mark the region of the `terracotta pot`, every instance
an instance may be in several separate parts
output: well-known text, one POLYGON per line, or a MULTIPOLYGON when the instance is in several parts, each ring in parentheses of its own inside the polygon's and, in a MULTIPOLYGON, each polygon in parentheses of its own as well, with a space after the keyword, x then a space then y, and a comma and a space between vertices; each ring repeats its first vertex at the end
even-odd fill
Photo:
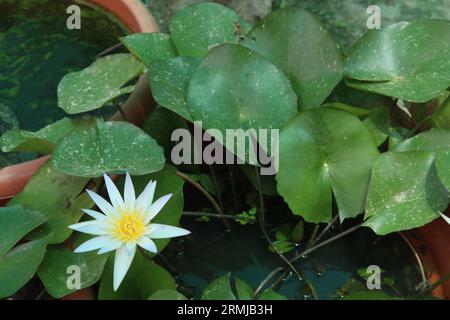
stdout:
MULTIPOLYGON (((450 226, 442 219, 438 219, 420 228, 408 232, 407 236, 417 251, 424 265, 426 274, 430 283, 434 283, 450 272, 450 226)), ((434 296, 445 299, 450 300, 450 279, 449 279, 433 291, 434 296)), ((450 216, 450 207, 445 213, 450 216)))
MULTIPOLYGON (((131 32, 158 32, 159 29, 154 19, 142 3, 138 0, 91 0, 87 2, 104 9, 116 16, 131 32)), ((9 200, 23 189, 33 174, 44 164, 48 161, 49 156, 45 156, 34 160, 7 167, 0 170, 0 205, 4 205, 9 200)), ((123 109, 129 121, 137 125, 141 125, 154 106, 154 103, 149 88, 148 80, 146 76, 141 76, 137 82, 135 91, 129 97, 123 107, 123 109)), ((116 113, 110 120, 122 120, 122 114, 116 113)))

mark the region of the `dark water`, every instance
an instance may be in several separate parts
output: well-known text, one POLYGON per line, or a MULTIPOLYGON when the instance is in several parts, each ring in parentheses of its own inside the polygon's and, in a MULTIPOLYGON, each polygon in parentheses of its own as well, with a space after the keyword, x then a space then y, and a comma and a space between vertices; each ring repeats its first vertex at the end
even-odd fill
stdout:
MULTIPOLYGON (((231 234, 224 232, 224 226, 219 222, 213 221, 202 223, 190 217, 183 220, 183 226, 187 227, 192 231, 192 235, 181 244, 182 248, 166 249, 167 258, 171 263, 180 283, 198 298, 203 290, 210 281, 231 271, 232 277, 238 277, 247 282, 254 290, 264 278, 275 268, 283 264, 278 257, 269 251, 257 225, 241 226, 234 222, 231 234)), ((416 262, 405 242, 397 235, 378 237, 368 229, 364 228, 333 243, 318 250, 297 263, 295 267, 303 272, 303 277, 311 282, 317 292, 320 299, 338 299, 336 292, 353 278, 357 280, 350 290, 364 289, 365 282, 356 272, 358 268, 366 268, 370 265, 378 265, 384 272, 382 277, 395 279, 395 287, 402 296, 411 296, 415 294, 414 287, 419 284, 421 279, 418 272, 416 262)), ((311 299, 310 293, 305 288, 305 281, 290 276, 275 290, 290 299, 311 299)), ((393 292, 391 288, 381 285, 386 293, 398 296, 398 292, 393 292)), ((288 257, 293 255, 288 253, 288 257)))
MULTIPOLYGON (((9 128, 18 126, 22 129, 34 131, 65 116, 63 110, 57 107, 57 86, 62 77, 69 72, 81 69, 91 64, 98 53, 118 42, 117 38, 126 33, 124 29, 101 12, 81 5, 81 30, 68 30, 66 26, 66 20, 69 16, 66 12, 66 8, 75 2, 67 0, 0 0, 0 134, 9 128)), ((2 155, 0 165, 4 165, 22 160, 16 155, 8 156, 2 155)))

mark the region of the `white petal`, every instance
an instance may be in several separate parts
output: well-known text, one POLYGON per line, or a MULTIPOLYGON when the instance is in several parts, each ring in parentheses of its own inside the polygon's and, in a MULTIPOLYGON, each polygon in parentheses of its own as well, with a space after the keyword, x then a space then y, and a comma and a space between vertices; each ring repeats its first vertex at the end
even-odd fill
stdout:
POLYGON ((142 236, 137 243, 138 245, 147 250, 153 253, 157 253, 157 249, 156 244, 152 240, 145 236, 142 236))
POLYGON ((134 254, 134 253, 136 250, 136 241, 128 241, 126 244, 128 254, 130 255, 134 254))
POLYGON ((440 212, 439 213, 439 214, 446 223, 450 225, 450 217, 448 217, 444 214, 440 212))
POLYGON ((156 186, 156 181, 150 181, 147 185, 143 191, 139 196, 136 201, 136 208, 138 208, 144 211, 152 204, 156 186))
POLYGON ((100 236, 91 239, 83 243, 74 250, 75 253, 79 253, 86 252, 99 249, 100 248, 112 241, 114 239, 110 236, 100 236))
POLYGON ((72 229, 81 232, 94 235, 105 235, 109 232, 107 232, 104 225, 100 223, 96 220, 90 220, 92 221, 88 221, 75 224, 68 226, 72 229))
POLYGON ((158 224, 150 224, 145 228, 144 235, 147 235, 151 233, 164 227, 166 225, 158 224))
POLYGON ((108 175, 104 174, 104 178, 109 197, 114 208, 123 208, 124 206, 124 202, 121 195, 119 191, 113 182, 109 177, 108 175))
POLYGON ((145 223, 147 223, 157 215, 161 210, 164 206, 169 200, 171 198, 172 194, 168 194, 160 198, 156 201, 146 210, 145 215, 145 223))
POLYGON ((88 189, 86 189, 86 191, 101 211, 107 215, 109 215, 118 216, 118 215, 117 211, 113 208, 111 204, 99 195, 96 193, 88 189))
POLYGON ((106 217, 105 215, 97 211, 88 209, 82 209, 83 213, 84 212, 93 218, 100 221, 103 221, 106 217))
POLYGON ((154 224, 150 224, 153 226, 158 227, 158 228, 148 234, 148 237, 154 239, 170 238, 182 236, 189 234, 191 232, 185 229, 168 225, 154 224))
POLYGON ((125 205, 127 209, 131 211, 134 210, 134 205, 136 200, 134 187, 130 176, 128 172, 127 171, 125 179, 124 194, 125 205))
POLYGON ((121 241, 114 239, 113 240, 102 247, 97 253, 98 254, 102 254, 118 249, 123 244, 121 241))
POLYGON ((126 245, 123 245, 117 249, 115 255, 114 270, 113 281, 113 285, 114 291, 116 291, 120 285, 126 274, 131 264, 134 257, 135 251, 130 256, 127 251, 126 245))

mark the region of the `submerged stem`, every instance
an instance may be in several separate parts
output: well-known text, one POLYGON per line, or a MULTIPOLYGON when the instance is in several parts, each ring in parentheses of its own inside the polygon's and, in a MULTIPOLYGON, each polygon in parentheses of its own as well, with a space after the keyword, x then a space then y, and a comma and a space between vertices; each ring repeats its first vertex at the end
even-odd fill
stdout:
POLYGON ((272 249, 289 267, 295 274, 299 278, 301 278, 301 275, 288 259, 280 252, 274 247, 265 227, 265 215, 264 198, 262 192, 262 187, 258 169, 255 165, 254 170, 255 170, 256 182, 259 196, 260 206, 258 213, 258 220, 262 233, 269 245, 272 249))
MULTIPOLYGON (((185 174, 179 171, 177 171, 177 175, 190 184, 203 194, 208 200, 217 212, 222 215, 224 214, 221 208, 214 198, 215 197, 212 197, 210 193, 203 188, 200 184, 193 180, 185 174)), ((228 231, 230 230, 230 226, 228 222, 225 218, 221 217, 222 221, 228 231)))

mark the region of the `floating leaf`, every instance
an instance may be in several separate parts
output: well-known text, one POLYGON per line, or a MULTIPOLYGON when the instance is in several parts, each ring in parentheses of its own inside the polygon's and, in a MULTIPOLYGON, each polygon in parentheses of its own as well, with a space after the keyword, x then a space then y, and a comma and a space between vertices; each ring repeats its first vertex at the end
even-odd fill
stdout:
POLYGON ((377 234, 382 235, 392 232, 405 230, 419 227, 439 217, 438 212, 444 210, 448 203, 448 192, 438 178, 434 164, 435 158, 432 152, 420 151, 412 151, 410 152, 388 152, 380 155, 373 165, 371 181, 368 194, 364 225, 374 230, 377 234))
POLYGON ((127 83, 140 75, 144 70, 144 65, 130 54, 114 54, 98 59, 90 66, 80 71, 67 74, 61 81, 58 86, 58 105, 66 112, 70 114, 75 114, 89 111, 97 109, 114 99, 124 94, 130 93, 134 90, 134 86, 123 87, 127 83))
POLYGON ((421 133, 403 142, 395 148, 396 151, 411 151, 420 150, 433 152, 436 157, 436 169, 439 177, 448 190, 450 190, 450 130, 446 129, 432 129, 432 130, 421 133))
POLYGON ((23 151, 35 152, 43 154, 50 154, 59 140, 67 134, 77 128, 81 128, 89 125, 92 122, 86 120, 65 118, 55 122, 43 128, 36 132, 30 132, 18 129, 13 129, 6 132, 2 135, 0 140, 1 150, 4 152, 25 152, 23 151))
POLYGON ((128 172, 132 175, 141 175, 160 170, 164 167, 165 160, 162 148, 157 144, 155 140, 148 135, 139 128, 127 122, 109 122, 97 121, 95 126, 85 129, 73 131, 62 139, 56 147, 52 157, 52 161, 56 168, 68 174, 83 177, 95 177, 100 176, 104 173, 119 173, 128 172))
POLYGON ((288 300, 286 297, 270 289, 265 291, 260 294, 258 300, 288 300))
POLYGON ((363 120, 364 125, 367 127, 372 134, 377 146, 381 145, 386 139, 389 135, 390 125, 390 110, 387 108, 376 108, 366 116, 363 120))
POLYGON ((187 107, 186 103, 187 91, 189 82, 194 71, 198 66, 201 60, 197 58, 189 57, 179 57, 164 61, 156 61, 149 65, 148 70, 148 76, 153 96, 159 104, 171 110, 186 119, 192 121, 192 117, 187 107))
POLYGON ((148 299, 149 300, 189 300, 183 295, 176 290, 164 289, 163 290, 159 290, 152 294, 148 299))
POLYGON ((402 300, 402 298, 388 295, 382 291, 380 290, 372 290, 370 291, 365 291, 355 292, 348 295, 343 298, 343 300, 402 300))
POLYGON ((295 244, 289 241, 285 240, 277 240, 273 242, 272 242, 270 246, 268 247, 271 252, 275 252, 283 254, 284 253, 291 251, 295 248, 295 244))
POLYGON ((1 236, 0 249, 0 258, 4 256, 16 243, 32 230, 44 223, 47 218, 39 212, 27 209, 18 205, 0 208, 0 232, 1 236))
POLYGON ((75 253, 61 245, 56 246, 50 246, 47 250, 44 260, 40 266, 38 272, 39 277, 44 285, 49 294, 56 298, 60 298, 76 291, 79 289, 86 288, 94 284, 99 280, 109 254, 103 254, 99 255, 95 252, 75 253), (70 281, 70 276, 79 271, 80 278, 80 286, 77 290, 73 285, 69 287, 70 281), (74 265, 76 269, 71 269, 74 265))
POLYGON ((1 281, 0 292, 0 298, 4 298, 13 295, 29 281, 36 272, 43 259, 47 245, 48 238, 44 237, 44 238, 19 245, 3 257, 0 260, 0 277, 1 281))
POLYGON ((109 258, 100 281, 99 300, 145 300, 153 294, 161 290, 176 290, 175 281, 167 271, 152 260, 143 254, 138 249, 130 268, 121 285, 117 291, 113 291, 113 267, 114 263, 113 254, 109 258))
POLYGON ((237 300, 231 288, 230 279, 230 273, 229 273, 212 281, 204 290, 201 299, 204 300, 237 300))
POLYGON ((178 54, 176 49, 169 35, 162 33, 138 33, 120 38, 120 40, 132 54, 148 66, 155 60, 166 60, 177 56, 178 54))
POLYGON ((236 291, 238 298, 238 300, 253 300, 253 290, 247 283, 236 277, 235 280, 235 285, 236 291))
POLYGON ((303 240, 304 236, 304 222, 302 221, 298 222, 294 228, 293 228, 291 236, 293 242, 298 243, 299 243, 303 240))
POLYGON ((290 80, 293 88, 299 98, 299 107, 314 108, 319 106, 332 91, 342 78, 343 72, 342 57, 338 46, 316 18, 311 14, 301 9, 290 7, 275 11, 254 26, 243 42, 244 45, 257 52, 275 64, 284 71, 290 80))
POLYGON ((353 47, 346 62, 346 70, 347 84, 358 89, 365 90, 414 102, 426 102, 437 96, 450 85, 450 22, 442 20, 424 20, 416 22, 402 22, 376 30, 368 31, 353 47))
POLYGON ((331 221, 332 214, 332 189, 335 196, 341 219, 355 216, 364 211, 365 198, 372 164, 378 153, 373 137, 369 131, 358 118, 345 112, 327 108, 303 111, 292 119, 280 133, 280 164, 278 173, 276 177, 278 190, 288 204, 294 214, 302 216, 306 221, 315 223, 331 221))
POLYGON ((220 130, 222 136, 226 138, 226 129, 255 129, 280 129, 296 111, 296 96, 292 89, 288 80, 277 67, 254 52, 242 46, 231 44, 226 44, 212 49, 194 73, 189 84, 187 103, 194 120, 202 121, 203 128, 208 129, 212 128, 220 130))
POLYGON ((90 208, 93 204, 88 195, 84 193, 80 195, 88 182, 88 179, 69 176, 56 170, 49 161, 38 170, 27 184, 24 190, 11 200, 7 206, 21 205, 28 209, 38 211, 48 219, 44 225, 34 231, 31 235, 33 239, 51 231, 52 234, 49 239, 49 244, 60 243, 67 239, 73 231, 67 226, 77 222, 83 214, 80 208, 90 208))
POLYGON ((241 36, 238 32, 239 25, 244 31, 247 27, 245 22, 235 12, 228 8, 216 3, 198 3, 186 7, 178 11, 172 19, 169 27, 173 41, 181 56, 204 57, 211 47, 226 43, 230 43, 237 42, 241 36))

